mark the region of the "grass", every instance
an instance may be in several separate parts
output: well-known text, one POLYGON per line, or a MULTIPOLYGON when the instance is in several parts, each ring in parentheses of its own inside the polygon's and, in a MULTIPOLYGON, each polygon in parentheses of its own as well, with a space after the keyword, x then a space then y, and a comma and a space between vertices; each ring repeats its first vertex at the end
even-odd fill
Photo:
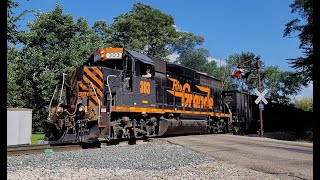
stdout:
POLYGON ((38 144, 38 140, 40 140, 44 139, 45 135, 46 134, 40 133, 34 133, 36 134, 32 134, 31 143, 33 145, 37 145, 38 144))

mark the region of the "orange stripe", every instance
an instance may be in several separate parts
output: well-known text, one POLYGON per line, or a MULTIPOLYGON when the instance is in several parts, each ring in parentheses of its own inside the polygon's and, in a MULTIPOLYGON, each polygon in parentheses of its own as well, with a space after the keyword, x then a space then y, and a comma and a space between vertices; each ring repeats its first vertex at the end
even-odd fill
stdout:
POLYGON ((88 87, 81 82, 80 81, 79 85, 82 89, 83 90, 88 90, 88 87))
POLYGON ((89 104, 89 106, 94 107, 95 105, 90 99, 89 104))
POLYGON ((112 107, 112 111, 117 112, 138 112, 155 113, 177 113, 194 114, 198 114, 214 116, 226 117, 230 117, 230 115, 228 114, 222 113, 210 112, 206 112, 188 111, 176 110, 166 109, 148 108, 139 107, 135 107, 119 106, 114 106, 116 107, 112 107))
POLYGON ((76 79, 75 81, 74 77, 76 73, 75 69, 72 73, 70 80, 70 86, 71 84, 70 89, 73 90, 75 85, 76 79))
MULTIPOLYGON (((84 71, 97 83, 100 87, 99 87, 100 89, 103 85, 104 84, 100 81, 102 80, 100 80, 86 67, 84 67, 84 71)), ((85 75, 84 76, 85 78, 85 75)))
POLYGON ((102 101, 95 96, 93 96, 89 97, 95 100, 95 102, 99 104, 99 100, 100 101, 100 105, 102 105, 102 101))
POLYGON ((92 69, 101 77, 99 78, 103 78, 103 74, 99 68, 97 67, 92 67, 92 69))
MULTIPOLYGON (((98 95, 98 96, 103 97, 103 95, 102 91, 98 88, 92 83, 92 84, 96 91, 98 95)), ((92 82, 85 76, 83 76, 83 80, 88 83, 92 82)))

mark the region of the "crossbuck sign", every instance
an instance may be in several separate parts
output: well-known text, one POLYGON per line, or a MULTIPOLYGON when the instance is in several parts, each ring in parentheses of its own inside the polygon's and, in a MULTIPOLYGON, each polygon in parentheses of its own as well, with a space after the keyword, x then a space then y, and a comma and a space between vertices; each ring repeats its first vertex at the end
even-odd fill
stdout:
POLYGON ((260 101, 261 99, 264 103, 265 104, 269 103, 268 102, 264 97, 267 92, 267 90, 265 90, 261 93, 256 89, 254 90, 258 97, 255 101, 255 102, 257 105, 260 101))

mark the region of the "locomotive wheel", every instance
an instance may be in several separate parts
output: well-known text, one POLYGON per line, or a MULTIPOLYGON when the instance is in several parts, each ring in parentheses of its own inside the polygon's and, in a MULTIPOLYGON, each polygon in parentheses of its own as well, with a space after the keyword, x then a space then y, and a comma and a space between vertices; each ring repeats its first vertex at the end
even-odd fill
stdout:
POLYGON ((219 132, 219 127, 216 125, 215 124, 212 128, 212 133, 213 133, 215 134, 219 132))
POLYGON ((206 131, 206 133, 210 134, 211 132, 212 134, 212 128, 209 126, 207 126, 206 131))
POLYGON ((225 132, 225 130, 226 124, 224 120, 221 120, 217 122, 218 131, 221 132, 225 132))
POLYGON ((49 141, 58 141, 60 138, 61 140, 61 138, 63 134, 62 132, 56 129, 55 130, 51 129, 49 129, 45 132, 45 136, 48 140, 49 141))
POLYGON ((129 130, 129 137, 130 135, 129 140, 128 144, 130 145, 132 145, 136 144, 136 138, 134 132, 134 131, 131 127, 129 130))

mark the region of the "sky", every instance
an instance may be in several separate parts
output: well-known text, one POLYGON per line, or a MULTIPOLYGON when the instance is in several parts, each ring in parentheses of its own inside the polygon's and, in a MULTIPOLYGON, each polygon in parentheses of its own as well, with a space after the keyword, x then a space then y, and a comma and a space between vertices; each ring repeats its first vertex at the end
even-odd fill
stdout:
MULTIPOLYGON (((197 35, 204 37, 205 41, 202 46, 210 51, 210 59, 224 61, 232 54, 250 51, 256 55, 260 55, 262 60, 268 66, 274 65, 278 66, 283 70, 293 70, 286 59, 302 56, 299 47, 300 42, 297 37, 289 38, 283 36, 285 24, 299 15, 292 14, 289 6, 293 0, 271 0, 265 1, 243 0, 239 1, 233 0, 163 0, 98 0, 87 1, 83 0, 78 1, 64 0, 19 0, 20 6, 13 11, 17 13, 27 10, 39 10, 43 12, 51 11, 57 3, 63 7, 63 13, 71 13, 75 19, 81 17, 85 17, 91 26, 98 20, 103 20, 110 24, 113 22, 113 18, 119 15, 130 11, 134 3, 142 2, 162 11, 174 17, 176 28, 181 31, 191 32, 197 35)), ((310 87, 304 88, 298 97, 312 96, 313 90, 312 83, 310 87)), ((26 28, 26 21, 33 21, 34 16, 30 14, 25 17, 24 21, 20 22, 22 29, 26 28)), ((172 57, 177 57, 173 54, 172 57)))

